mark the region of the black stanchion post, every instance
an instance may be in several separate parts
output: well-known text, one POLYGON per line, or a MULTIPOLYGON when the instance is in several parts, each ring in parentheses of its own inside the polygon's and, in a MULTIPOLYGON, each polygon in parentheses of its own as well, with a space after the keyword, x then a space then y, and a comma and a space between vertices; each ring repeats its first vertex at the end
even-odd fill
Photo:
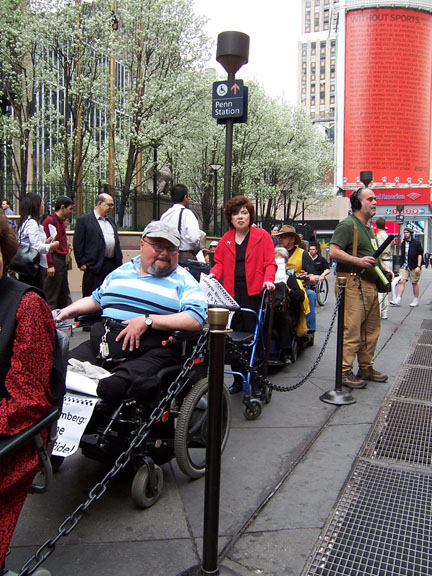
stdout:
POLYGON ((209 325, 209 377, 208 400, 208 428, 205 481, 203 548, 202 565, 193 567, 182 572, 177 576, 201 576, 208 575, 234 576, 238 574, 225 566, 218 566, 218 541, 219 519, 220 485, 223 394, 224 376, 225 340, 229 311, 221 308, 211 308, 208 313, 209 325))
POLYGON ((326 403, 337 405, 348 405, 356 402, 350 392, 346 392, 342 390, 342 368, 343 346, 344 324, 345 292, 347 277, 340 277, 337 279, 340 299, 338 311, 337 334, 336 365, 335 389, 327 392, 320 396, 320 400, 326 403))

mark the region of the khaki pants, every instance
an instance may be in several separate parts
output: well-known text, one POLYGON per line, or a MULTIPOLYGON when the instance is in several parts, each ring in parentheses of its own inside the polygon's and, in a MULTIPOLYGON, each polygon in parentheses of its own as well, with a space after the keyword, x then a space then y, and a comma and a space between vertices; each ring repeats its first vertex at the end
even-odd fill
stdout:
MULTIPOLYGON (((389 302, 391 293, 390 292, 388 293, 379 293, 379 299, 381 315, 381 318, 389 316, 388 315, 389 302)), ((384 262, 387 267, 391 270, 393 270, 393 264, 391 260, 385 260, 384 262)))
POLYGON ((375 285, 356 276, 341 273, 337 276, 347 276, 347 281, 345 293, 344 333, 343 350, 342 373, 353 371, 354 362, 357 356, 359 368, 365 370, 373 365, 373 359, 380 332, 380 313, 377 289, 375 285))

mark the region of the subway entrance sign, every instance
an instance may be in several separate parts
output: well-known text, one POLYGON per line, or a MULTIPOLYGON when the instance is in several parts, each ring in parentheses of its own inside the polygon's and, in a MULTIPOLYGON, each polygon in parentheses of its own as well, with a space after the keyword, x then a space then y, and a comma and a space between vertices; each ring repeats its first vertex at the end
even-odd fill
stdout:
POLYGON ((230 81, 213 82, 212 111, 212 117, 218 120, 222 119, 237 118, 242 117, 244 112, 244 86, 242 80, 230 80, 230 81))

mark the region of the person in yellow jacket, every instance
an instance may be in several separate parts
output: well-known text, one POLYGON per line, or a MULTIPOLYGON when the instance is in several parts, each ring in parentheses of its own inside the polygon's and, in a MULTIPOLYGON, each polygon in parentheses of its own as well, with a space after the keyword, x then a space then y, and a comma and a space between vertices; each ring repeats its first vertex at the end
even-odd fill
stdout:
POLYGON ((274 236, 278 239, 279 245, 288 251, 289 257, 286 266, 287 271, 296 275, 305 290, 307 297, 304 301, 303 306, 304 317, 301 313, 296 330, 297 335, 300 336, 305 344, 312 345, 314 341, 314 336, 316 329, 316 317, 315 313, 316 295, 315 291, 308 287, 314 285, 316 281, 313 262, 308 252, 300 248, 301 240, 294 227, 289 225, 283 225, 280 229, 274 236))

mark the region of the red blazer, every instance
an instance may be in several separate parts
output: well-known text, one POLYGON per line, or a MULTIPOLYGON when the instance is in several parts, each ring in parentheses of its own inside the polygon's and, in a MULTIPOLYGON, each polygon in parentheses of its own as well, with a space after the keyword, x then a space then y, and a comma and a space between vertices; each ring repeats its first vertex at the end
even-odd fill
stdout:
MULTIPOLYGON (((246 280, 247 288, 249 296, 256 295, 260 293, 263 287, 263 283, 267 281, 274 282, 277 268, 274 256, 274 245, 270 235, 267 231, 251 226, 245 260, 246 280)), ((214 255, 215 264, 210 272, 214 274, 217 280, 222 282, 224 287, 230 295, 234 297, 235 257, 236 253, 235 244, 235 229, 229 231, 223 236, 219 242, 214 255)))

